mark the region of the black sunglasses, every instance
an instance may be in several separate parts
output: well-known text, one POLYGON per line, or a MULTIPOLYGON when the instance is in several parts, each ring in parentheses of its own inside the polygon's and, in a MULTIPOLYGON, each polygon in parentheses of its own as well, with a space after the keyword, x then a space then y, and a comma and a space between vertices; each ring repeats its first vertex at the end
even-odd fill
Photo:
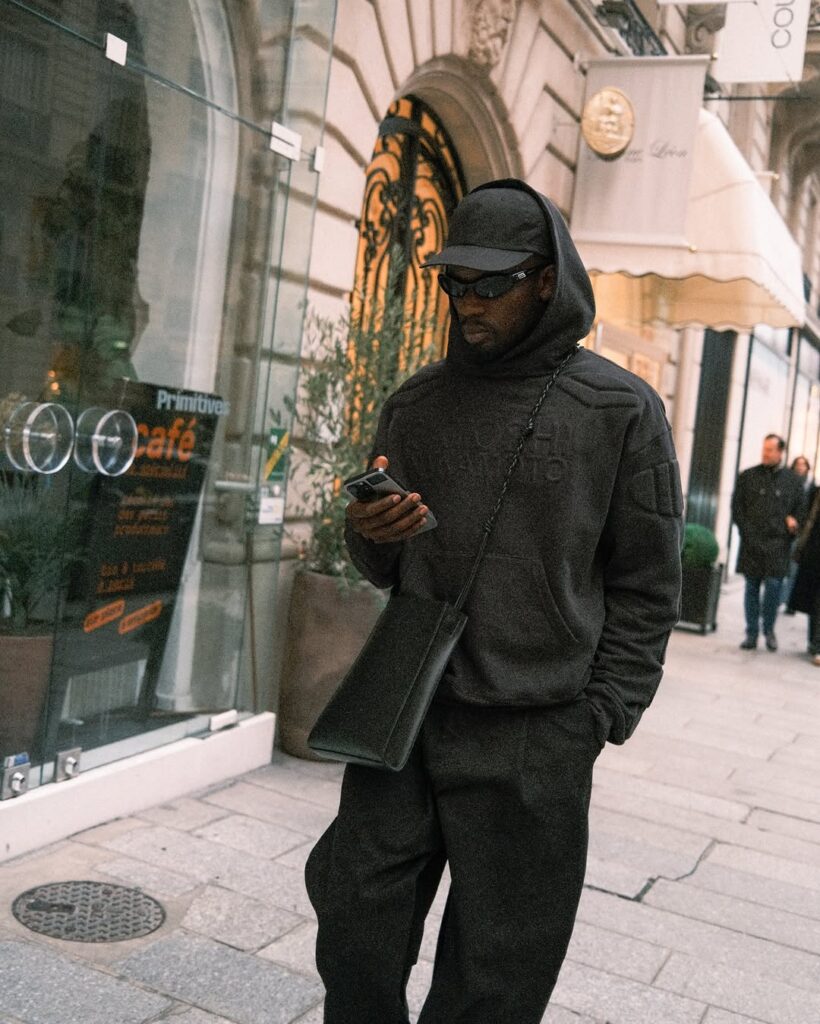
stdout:
POLYGON ((535 272, 543 269, 544 264, 524 270, 520 270, 511 273, 489 274, 470 282, 459 281, 443 272, 439 273, 438 280, 439 285, 445 293, 454 298, 462 298, 470 291, 474 292, 476 296, 487 299, 497 298, 507 293, 519 283, 535 272))

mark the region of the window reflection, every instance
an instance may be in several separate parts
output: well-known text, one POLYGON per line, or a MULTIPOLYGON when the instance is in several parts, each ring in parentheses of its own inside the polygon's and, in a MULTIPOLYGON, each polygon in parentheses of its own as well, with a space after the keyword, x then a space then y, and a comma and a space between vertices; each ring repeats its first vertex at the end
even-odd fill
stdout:
MULTIPOLYGON (((23 256, 8 281, 10 289, 3 297, 3 311, 9 310, 0 344, 0 359, 15 380, 17 395, 32 400, 60 400, 76 405, 82 389, 106 395, 117 378, 135 376, 131 355, 148 318, 148 308, 138 288, 137 257, 151 150, 144 83, 134 74, 113 75, 109 63, 89 57, 80 47, 47 47, 52 32, 31 19, 18 18, 16 30, 5 38, 6 47, 14 53, 19 79, 13 68, 3 75, 3 85, 20 94, 20 81, 36 83, 29 94, 31 105, 12 137, 14 160, 4 175, 4 265, 15 262, 11 245, 23 256), (41 132, 27 130, 37 124, 41 132)), ((140 39, 130 4, 119 4, 120 20, 129 19, 132 45, 139 51, 140 39)))
MULTIPOLYGON (((236 181, 237 126, 208 106, 148 78, 138 70, 147 62, 134 4, 99 1, 92 36, 111 30, 129 42, 129 66, 113 65, 96 48, 5 2, 0 71, 0 121, 11 143, 0 163, 0 478, 0 555, 0 633, 14 632, 14 593, 5 568, 26 564, 17 542, 23 517, 12 507, 21 492, 38 512, 39 562, 62 567, 30 607, 26 628, 57 634, 50 652, 50 690, 40 732, 27 745, 38 760, 69 744, 91 748, 189 716, 200 701, 191 693, 190 645, 181 671, 176 665, 180 632, 192 638, 202 588, 196 544, 190 545, 216 422, 215 415, 164 415, 177 435, 191 438, 185 488, 163 483, 134 467, 138 434, 155 437, 161 417, 151 384, 161 385, 184 402, 183 388, 209 392, 214 385, 236 181), (152 522, 176 500, 165 544, 142 542, 127 551, 117 535, 126 512, 152 522), (165 715, 155 720, 157 687, 169 649, 165 715), (129 585, 116 618, 105 587, 129 585), (179 692, 186 693, 185 707, 176 707, 179 692), (109 615, 98 614, 104 599, 109 615)), ((233 706, 241 617, 232 621, 227 667, 212 661, 219 706, 233 706)), ((155 45, 165 26, 188 41, 188 72, 205 88, 190 48, 198 41, 187 5, 187 28, 178 5, 150 25, 155 45)))
MULTIPOLYGON (((292 386, 293 366, 267 371, 273 335, 303 297, 313 212, 309 203, 288 212, 292 179, 304 197, 316 184, 306 164, 292 168, 269 151, 267 132, 272 116, 287 122, 289 109, 318 108, 305 129, 305 139, 319 142, 329 50, 315 41, 331 34, 334 0, 248 5, 236 0, 89 0, 81 4, 59 0, 0 1, 0 128, 5 142, 0 155, 0 640, 23 615, 8 586, 10 566, 51 566, 48 586, 25 604, 28 623, 53 641, 45 655, 47 737, 33 740, 42 755, 77 744, 85 750, 142 735, 175 721, 195 726, 199 714, 248 705, 243 646, 246 627, 246 515, 242 502, 202 501, 205 476, 217 452, 220 474, 233 478, 248 474, 260 447, 252 425, 265 417, 272 392, 292 386), (229 402, 216 381, 231 379, 237 366, 249 384, 235 401, 231 435, 225 440, 229 402), (108 31, 129 44, 125 68, 105 59, 99 44, 108 31), (168 539, 126 554, 119 538, 144 535, 168 539), (279 302, 277 272, 287 259, 285 286, 299 292, 296 300, 279 302), (247 61, 241 104, 236 64, 247 61), (187 490, 171 486, 187 472, 187 490), (133 637, 133 650, 114 645, 133 637)), ((0 672, 0 724, 20 712, 2 703, 7 689, 0 672)), ((21 743, 0 731, 0 756, 21 743)), ((265 561, 266 586, 272 593, 276 566, 265 561)), ((35 664, 32 656, 6 658, 0 648, 0 662, 35 664)))

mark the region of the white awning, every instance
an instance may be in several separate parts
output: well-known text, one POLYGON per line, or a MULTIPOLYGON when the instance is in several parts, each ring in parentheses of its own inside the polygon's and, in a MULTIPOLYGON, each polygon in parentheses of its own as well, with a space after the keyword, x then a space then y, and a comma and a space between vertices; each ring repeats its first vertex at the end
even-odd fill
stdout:
POLYGON ((685 245, 649 245, 582 240, 577 246, 592 278, 600 319, 632 327, 657 321, 676 328, 696 323, 718 329, 748 330, 759 324, 782 327, 803 325, 805 312, 801 252, 777 211, 718 117, 704 110, 700 110, 685 227, 685 245))

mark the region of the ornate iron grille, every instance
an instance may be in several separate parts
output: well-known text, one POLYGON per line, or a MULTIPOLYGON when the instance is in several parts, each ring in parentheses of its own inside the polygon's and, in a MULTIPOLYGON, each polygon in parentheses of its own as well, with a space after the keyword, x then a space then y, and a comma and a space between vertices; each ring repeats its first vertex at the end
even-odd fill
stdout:
POLYGON ((457 155, 446 131, 433 112, 419 98, 408 96, 393 102, 379 128, 379 136, 368 171, 361 218, 358 222, 359 242, 351 317, 366 328, 380 322, 387 301, 402 300, 406 316, 404 361, 411 361, 421 352, 433 351, 440 355, 444 351, 449 307, 445 296, 438 290, 434 273, 419 266, 429 255, 443 247, 449 216, 466 189, 457 155))
POLYGON ((595 11, 596 18, 600 23, 616 29, 635 55, 663 55, 667 52, 660 39, 649 24, 634 0, 601 0, 595 11))

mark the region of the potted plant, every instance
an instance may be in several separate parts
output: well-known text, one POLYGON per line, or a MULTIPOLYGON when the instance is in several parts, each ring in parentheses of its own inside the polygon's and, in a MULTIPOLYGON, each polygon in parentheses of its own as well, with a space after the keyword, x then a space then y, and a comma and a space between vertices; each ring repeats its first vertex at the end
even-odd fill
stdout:
POLYGON ((41 480, 0 471, 0 757, 25 751, 37 757, 41 724, 47 697, 53 653, 53 634, 58 600, 73 558, 64 509, 57 508, 49 501, 41 480))
POLYGON ((292 420, 294 458, 290 466, 291 486, 299 487, 295 509, 307 518, 311 533, 302 546, 291 595, 278 710, 279 741, 284 751, 304 758, 316 758, 305 742, 313 724, 364 643, 385 600, 382 594, 363 580, 350 559, 344 541, 346 499, 340 494, 343 480, 366 467, 383 402, 430 354, 428 322, 411 317, 400 286, 402 260, 394 259, 382 302, 374 309, 359 301, 351 313, 334 320, 309 312, 306 321, 303 349, 310 355, 301 368, 295 401, 285 401, 292 420))
POLYGON ((687 523, 684 530, 684 543, 682 551, 682 587, 680 624, 694 625, 704 634, 717 628, 716 616, 724 565, 716 563, 719 552, 719 545, 713 532, 705 526, 693 523, 687 523))

